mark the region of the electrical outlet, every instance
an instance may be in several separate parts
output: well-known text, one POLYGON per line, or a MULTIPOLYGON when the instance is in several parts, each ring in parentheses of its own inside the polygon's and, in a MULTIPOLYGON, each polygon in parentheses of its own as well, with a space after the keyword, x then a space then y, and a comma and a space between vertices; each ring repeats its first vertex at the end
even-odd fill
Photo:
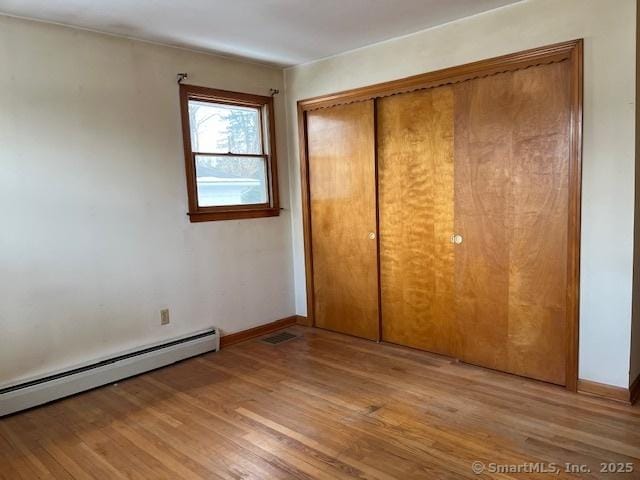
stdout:
POLYGON ((160 311, 161 317, 161 325, 168 325, 170 322, 169 309, 163 309, 160 311))

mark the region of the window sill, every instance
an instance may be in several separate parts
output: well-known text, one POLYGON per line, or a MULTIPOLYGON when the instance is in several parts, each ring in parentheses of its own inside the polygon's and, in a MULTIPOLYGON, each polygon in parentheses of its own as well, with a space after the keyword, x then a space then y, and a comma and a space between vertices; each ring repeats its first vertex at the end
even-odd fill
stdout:
POLYGON ((190 222, 195 223, 202 222, 241 219, 261 218, 268 217, 279 216, 279 208, 262 208, 260 209, 234 210, 218 211, 202 211, 188 213, 190 222))

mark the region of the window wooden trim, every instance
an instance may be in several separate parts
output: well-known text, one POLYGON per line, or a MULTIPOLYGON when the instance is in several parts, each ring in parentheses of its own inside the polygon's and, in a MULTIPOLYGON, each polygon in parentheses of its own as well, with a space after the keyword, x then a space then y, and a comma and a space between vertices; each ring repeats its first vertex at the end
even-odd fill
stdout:
POLYGON ((180 102, 186 177, 188 198, 188 214, 191 222, 196 222, 256 218, 276 216, 280 214, 277 170, 277 161, 275 139, 275 126, 273 97, 221 90, 185 84, 180 84, 180 102), (233 156, 242 156, 261 157, 265 159, 266 167, 268 203, 256 204, 200 207, 198 203, 194 152, 192 151, 188 104, 190 100, 199 100, 232 105, 254 107, 260 109, 262 126, 261 133, 264 154, 254 155, 233 154, 233 156))

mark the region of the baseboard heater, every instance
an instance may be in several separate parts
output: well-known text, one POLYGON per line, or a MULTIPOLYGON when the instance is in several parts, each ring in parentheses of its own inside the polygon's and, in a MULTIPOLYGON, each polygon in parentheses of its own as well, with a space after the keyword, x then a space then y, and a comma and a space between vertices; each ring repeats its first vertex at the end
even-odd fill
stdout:
POLYGON ((0 417, 107 384, 165 366, 196 355, 219 350, 220 336, 217 327, 209 329, 161 343, 122 353, 109 358, 12 385, 0 387, 0 417))

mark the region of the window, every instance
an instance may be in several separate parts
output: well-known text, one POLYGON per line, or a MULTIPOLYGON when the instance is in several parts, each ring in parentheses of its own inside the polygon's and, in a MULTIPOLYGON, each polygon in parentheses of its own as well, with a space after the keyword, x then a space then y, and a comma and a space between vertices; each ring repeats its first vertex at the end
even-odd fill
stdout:
POLYGON ((190 221, 195 222, 275 216, 279 215, 275 146, 271 140, 275 138, 272 97, 231 92, 180 84, 180 92, 190 221))

